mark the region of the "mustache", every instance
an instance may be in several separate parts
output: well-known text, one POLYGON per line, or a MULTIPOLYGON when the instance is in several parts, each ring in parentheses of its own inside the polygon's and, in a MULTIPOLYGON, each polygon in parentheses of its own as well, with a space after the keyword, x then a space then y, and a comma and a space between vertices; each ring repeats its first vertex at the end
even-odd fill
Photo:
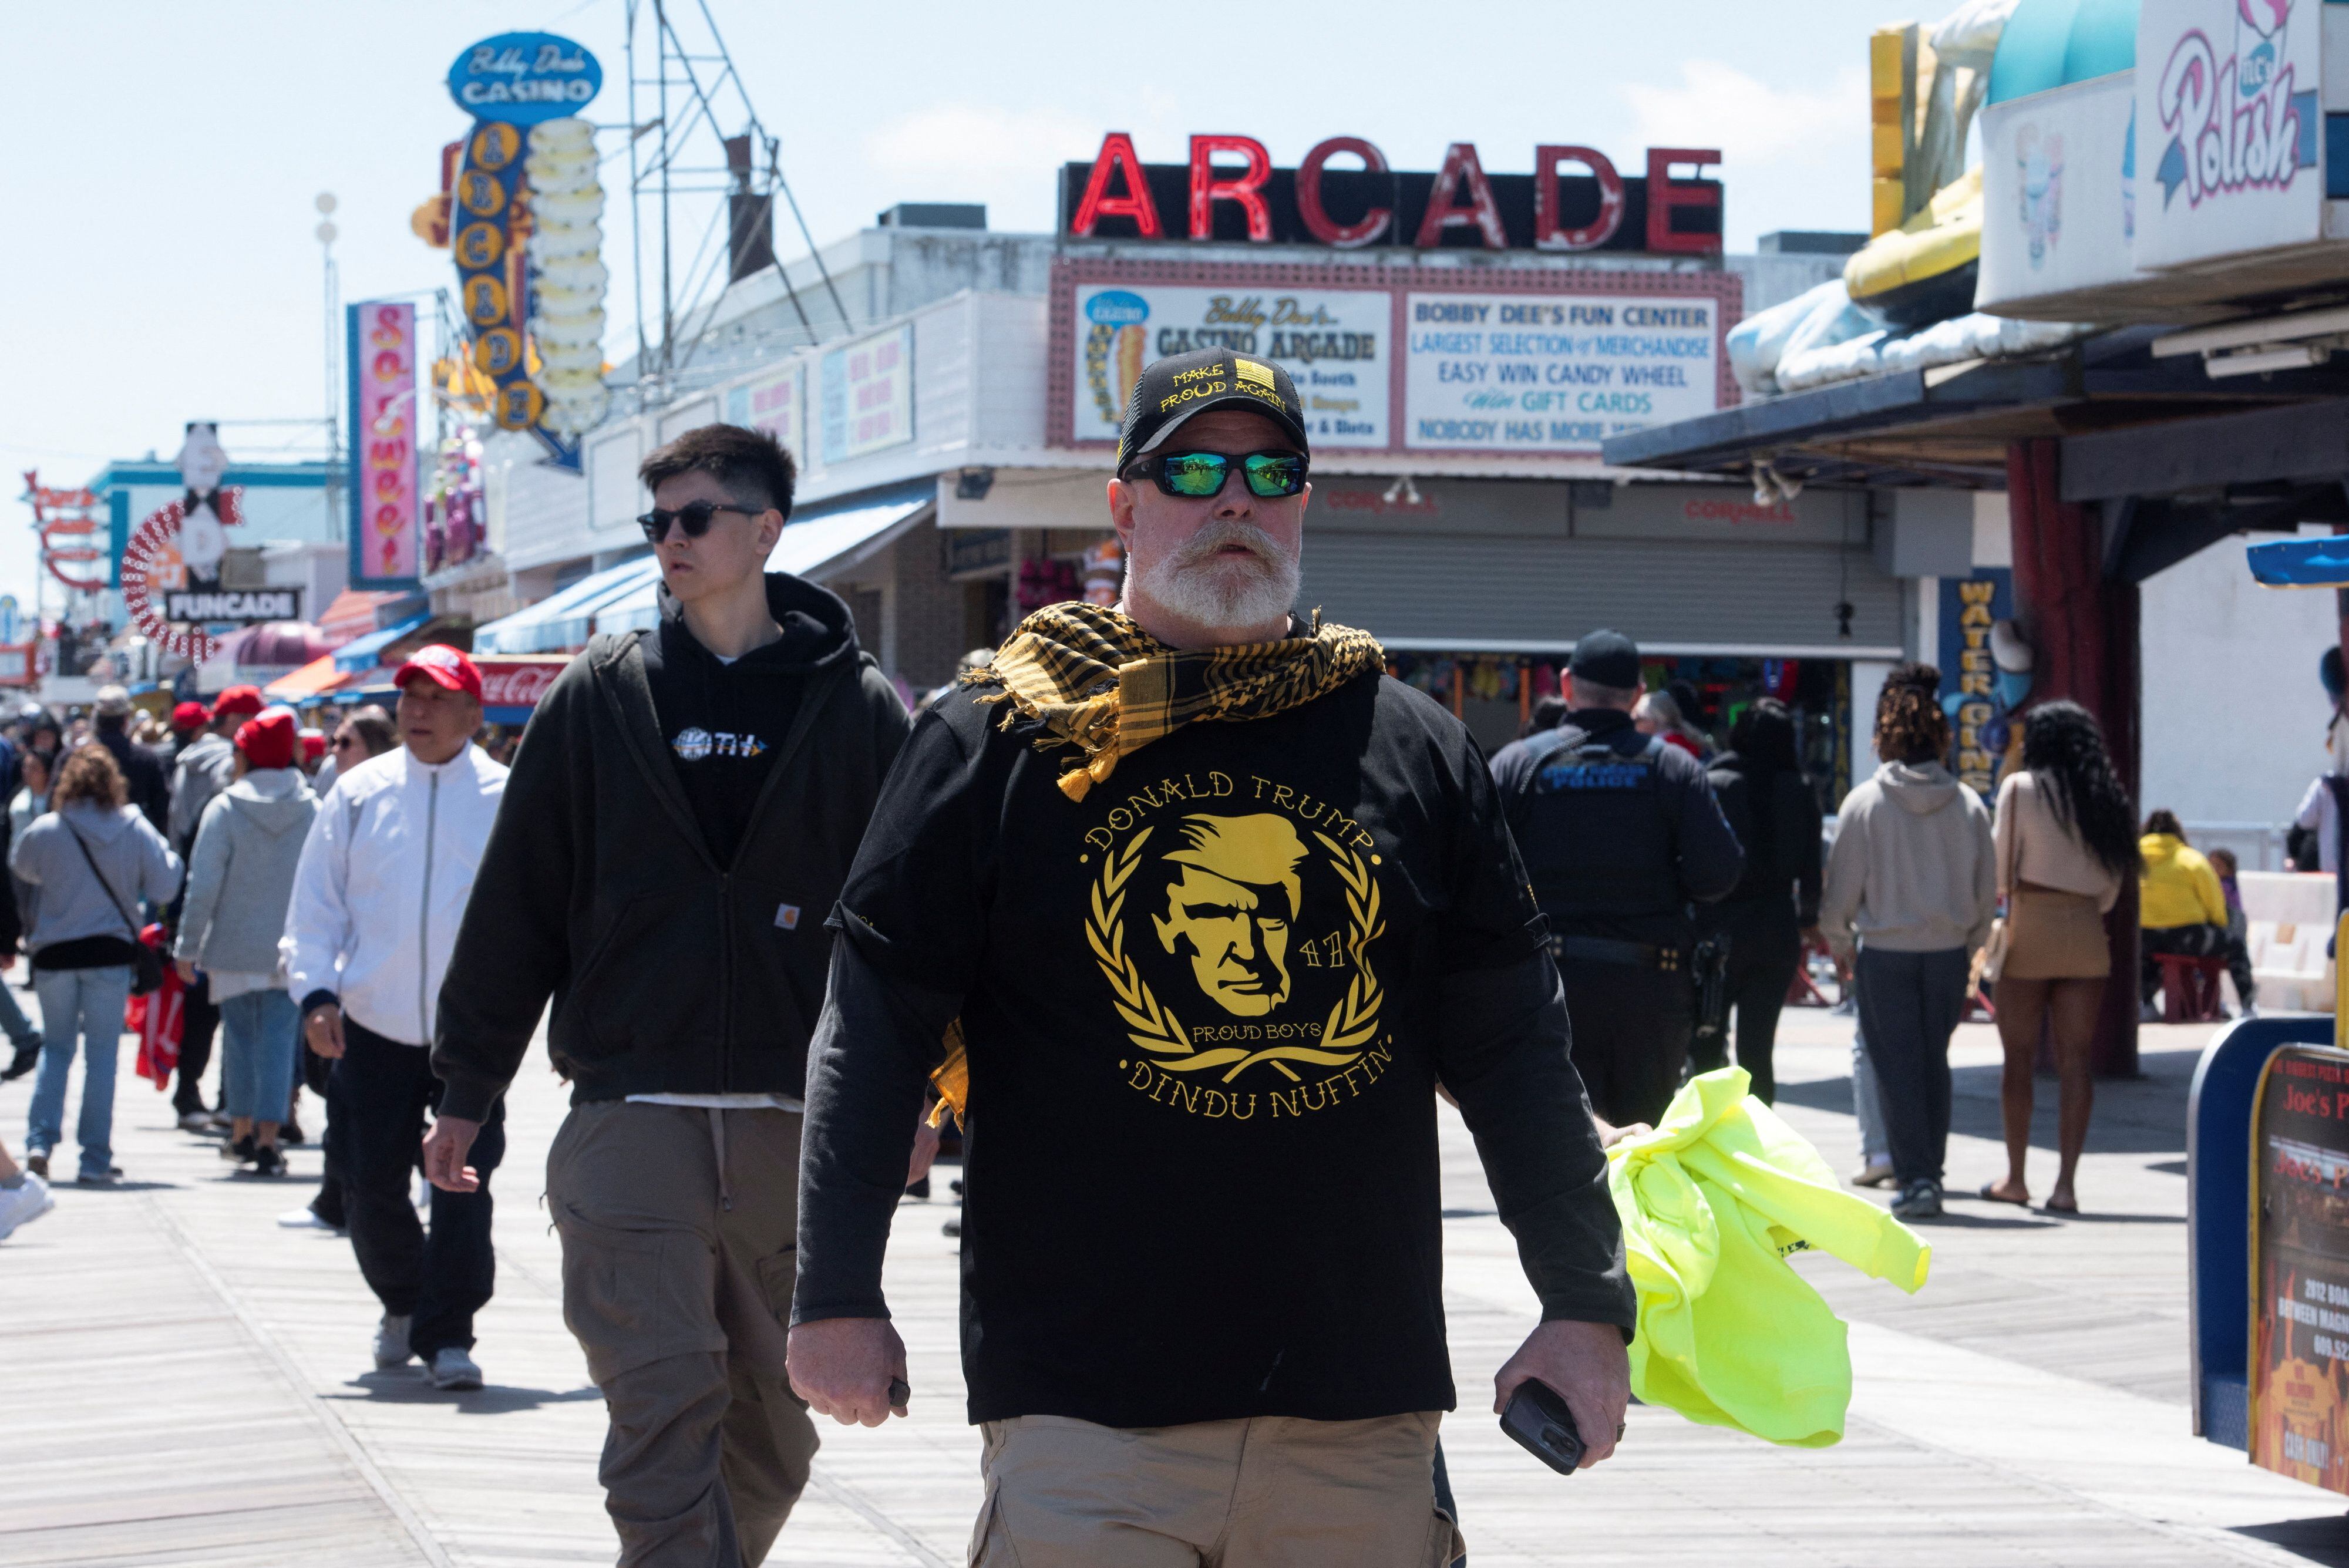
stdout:
POLYGON ((1250 524, 1236 520, 1217 520, 1204 525, 1174 556, 1171 565, 1181 569, 1206 564, 1226 548, 1236 545, 1248 551, 1266 563, 1277 563, 1285 559, 1285 552, 1268 531, 1250 524))

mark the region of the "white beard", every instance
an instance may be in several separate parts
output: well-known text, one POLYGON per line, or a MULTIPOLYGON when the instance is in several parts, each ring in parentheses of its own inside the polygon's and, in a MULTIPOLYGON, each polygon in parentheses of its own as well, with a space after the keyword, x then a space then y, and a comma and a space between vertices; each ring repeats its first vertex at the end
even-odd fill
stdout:
POLYGON ((1209 631, 1248 631, 1288 615, 1302 587, 1299 557, 1283 550, 1267 532, 1246 524, 1209 524, 1174 555, 1160 558, 1133 575, 1129 587, 1168 612, 1209 631), (1221 557, 1216 553, 1235 541, 1257 552, 1252 556, 1221 557))

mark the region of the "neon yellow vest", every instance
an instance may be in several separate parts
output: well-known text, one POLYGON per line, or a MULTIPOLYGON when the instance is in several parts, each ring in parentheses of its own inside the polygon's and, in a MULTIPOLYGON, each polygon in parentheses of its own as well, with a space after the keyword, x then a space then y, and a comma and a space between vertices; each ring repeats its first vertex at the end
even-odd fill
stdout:
POLYGON ((1620 1142, 1609 1151, 1609 1189, 1624 1228, 1629 1272, 1637 1291, 1638 1327, 1630 1355, 1632 1389, 1645 1402, 1669 1407, 1699 1423, 1731 1427, 1786 1446, 1824 1447, 1840 1441, 1852 1384, 1845 1325, 1785 1260, 1793 1251, 1815 1247, 1912 1293, 1924 1283, 1931 1253, 1913 1232, 1876 1205, 1842 1189, 1816 1149, 1760 1101, 1748 1096, 1748 1074, 1734 1066, 1697 1076, 1681 1089, 1653 1133, 1620 1142))

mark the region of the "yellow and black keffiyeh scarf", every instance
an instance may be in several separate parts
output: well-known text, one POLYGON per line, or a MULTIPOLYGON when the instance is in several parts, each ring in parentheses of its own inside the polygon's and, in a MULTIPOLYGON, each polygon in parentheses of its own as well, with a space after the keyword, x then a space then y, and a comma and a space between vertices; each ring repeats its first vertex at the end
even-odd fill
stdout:
POLYGON ((1237 722, 1268 717, 1321 698, 1367 670, 1383 668, 1384 651, 1368 632, 1320 622, 1318 610, 1304 634, 1269 641, 1182 652, 1161 643, 1121 610, 1073 601, 1049 607, 1029 615, 988 666, 966 673, 963 683, 1000 688, 979 701, 1009 703, 1004 728, 1026 719, 1042 726, 1038 747, 1073 746, 1084 756, 1059 779, 1060 788, 1073 801, 1082 801, 1092 785, 1108 778, 1121 759, 1194 722, 1237 722))

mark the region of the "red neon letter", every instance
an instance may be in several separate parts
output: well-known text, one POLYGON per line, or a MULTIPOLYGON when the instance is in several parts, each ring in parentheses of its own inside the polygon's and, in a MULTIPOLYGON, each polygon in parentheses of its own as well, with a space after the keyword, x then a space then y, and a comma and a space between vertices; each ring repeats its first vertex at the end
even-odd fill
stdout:
POLYGON ((1535 149, 1534 241, 1537 248, 1547 251, 1582 251, 1603 246, 1619 230, 1626 203, 1623 183, 1610 160, 1593 149, 1577 146, 1540 145, 1535 149), (1568 230, 1561 226, 1558 182, 1560 164, 1579 163, 1589 170, 1599 186, 1600 202, 1598 214, 1588 226, 1568 230))
POLYGON ((1259 192, 1271 173, 1271 162, 1265 146, 1252 138, 1232 135, 1193 136, 1190 140, 1189 230, 1191 239, 1205 240, 1213 238, 1213 202, 1220 199, 1239 202, 1247 215, 1248 238, 1251 243, 1267 243, 1272 236, 1269 211, 1259 192), (1211 162, 1214 153, 1241 153, 1248 160, 1246 171, 1235 177, 1218 179, 1211 162))
POLYGON ((1141 162, 1129 133, 1112 132, 1105 136, 1077 212, 1070 225, 1072 237, 1091 237, 1100 218, 1122 215, 1133 221, 1140 239, 1163 238, 1161 223, 1141 162), (1107 189, 1113 170, 1123 170, 1127 195, 1111 196, 1107 189))
POLYGON ((1722 195, 1718 185, 1674 184, 1669 172, 1673 163, 1694 165, 1692 180, 1701 179, 1703 166, 1720 163, 1720 151, 1671 148, 1650 148, 1647 154, 1647 250, 1657 253, 1716 254, 1723 248, 1721 234, 1674 232, 1671 219, 1672 212, 1682 208, 1720 210, 1722 195))
POLYGON ((1364 139, 1340 136, 1325 140, 1311 149, 1299 167, 1295 178, 1296 201, 1300 220, 1312 238, 1333 248, 1356 248, 1371 244, 1385 232, 1392 220, 1390 208, 1371 207, 1359 222, 1341 226, 1330 220, 1321 198, 1321 180, 1328 159, 1340 152, 1350 153, 1362 159, 1365 173, 1384 174, 1389 168, 1380 150, 1364 139))
POLYGON ((1433 248, 1440 244, 1444 229, 1458 226, 1477 228, 1486 249, 1507 249, 1507 236, 1473 143, 1452 143, 1429 196, 1427 207, 1414 243, 1418 248, 1433 248), (1464 181, 1471 202, 1467 207, 1453 206, 1460 186, 1464 181))

